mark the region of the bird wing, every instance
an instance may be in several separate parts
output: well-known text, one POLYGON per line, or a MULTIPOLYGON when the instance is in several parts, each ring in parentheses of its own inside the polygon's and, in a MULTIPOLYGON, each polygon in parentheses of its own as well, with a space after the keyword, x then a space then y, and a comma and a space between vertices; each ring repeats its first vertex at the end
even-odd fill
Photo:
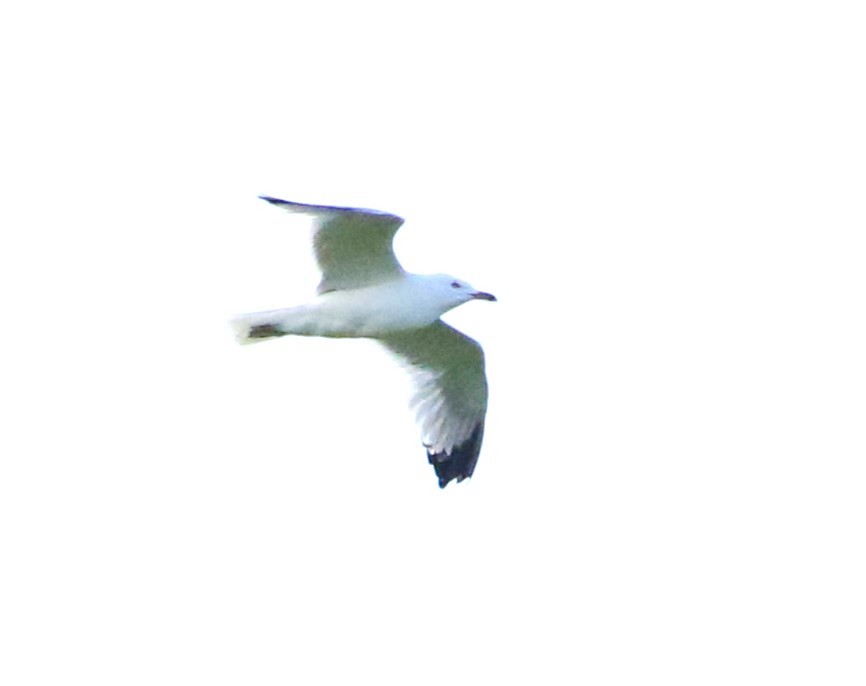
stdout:
POLYGON ((410 406, 415 409, 430 463, 434 466, 441 488, 453 479, 460 481, 472 475, 480 452, 483 436, 488 393, 483 349, 476 341, 439 320, 429 326, 377 339, 413 373, 414 391, 410 406))
POLYGON ((393 251, 392 240, 404 220, 398 216, 373 210, 303 204, 260 195, 265 200, 288 211, 312 215, 314 219, 313 238, 314 255, 323 277, 317 289, 319 294, 334 290, 359 288, 384 282, 400 277, 404 272, 393 251))

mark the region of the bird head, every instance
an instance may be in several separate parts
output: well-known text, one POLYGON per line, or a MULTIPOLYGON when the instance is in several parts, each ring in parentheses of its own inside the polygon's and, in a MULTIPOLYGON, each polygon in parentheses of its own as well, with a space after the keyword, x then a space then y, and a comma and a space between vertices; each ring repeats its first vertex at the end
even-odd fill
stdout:
POLYGON ((434 284, 437 295, 451 309, 471 300, 478 300, 497 301, 496 297, 489 293, 477 290, 466 282, 450 275, 444 274, 437 274, 429 277, 430 281, 434 284))

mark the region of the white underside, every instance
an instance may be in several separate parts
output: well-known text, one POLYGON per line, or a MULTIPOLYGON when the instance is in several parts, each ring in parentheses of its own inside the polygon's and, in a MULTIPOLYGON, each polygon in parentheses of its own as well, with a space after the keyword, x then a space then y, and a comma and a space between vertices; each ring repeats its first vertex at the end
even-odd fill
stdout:
POLYGON ((269 325, 288 335, 336 337, 381 337, 397 332, 422 328, 436 321, 449 307, 444 309, 441 300, 431 298, 422 281, 410 274, 399 279, 358 289, 332 291, 318 296, 310 304, 290 308, 239 315, 232 320, 232 325, 240 342, 253 342, 263 339, 248 338, 250 329, 257 326, 269 325))

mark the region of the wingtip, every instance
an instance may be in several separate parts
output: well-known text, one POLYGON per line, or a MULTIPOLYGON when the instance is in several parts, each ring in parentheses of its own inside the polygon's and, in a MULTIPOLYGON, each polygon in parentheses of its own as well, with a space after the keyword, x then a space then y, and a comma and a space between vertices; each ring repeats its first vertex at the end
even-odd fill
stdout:
POLYGON ((258 195, 259 198, 266 201, 271 204, 279 206, 290 211, 314 214, 331 214, 335 213, 348 212, 371 216, 385 220, 394 222, 397 227, 402 224, 404 220, 400 217, 387 212, 376 210, 352 207, 309 204, 285 200, 265 195, 258 195))
POLYGON ((439 484, 439 488, 443 489, 453 480, 459 483, 466 479, 471 477, 467 475, 466 476, 460 475, 458 476, 440 477, 438 482, 439 484))
POLYGON ((292 204, 287 201, 270 196, 260 195, 259 198, 268 202, 272 204, 292 204))
POLYGON ((452 480, 456 480, 458 483, 472 476, 479 457, 484 430, 484 424, 482 421, 475 429, 470 437, 462 444, 454 448, 450 455, 444 452, 435 453, 428 450, 428 461, 434 468, 439 483, 439 487, 444 489, 452 480))

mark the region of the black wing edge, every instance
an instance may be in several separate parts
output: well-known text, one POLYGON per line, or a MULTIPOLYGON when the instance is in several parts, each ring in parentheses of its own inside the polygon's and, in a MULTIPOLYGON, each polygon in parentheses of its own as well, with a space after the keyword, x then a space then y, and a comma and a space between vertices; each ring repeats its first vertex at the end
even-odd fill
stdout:
POLYGON ((325 211, 350 212, 356 212, 390 218, 401 223, 404 221, 401 217, 390 213, 377 210, 362 208, 339 206, 332 206, 309 204, 284 200, 270 196, 260 195, 259 198, 266 201, 271 204, 279 206, 291 206, 300 209, 325 211))
POLYGON ((340 208, 329 208, 324 206, 307 204, 284 200, 270 196, 260 195, 259 198, 275 205, 286 205, 309 208, 320 209, 342 209, 340 208))
POLYGON ((484 421, 477 425, 469 438, 462 444, 453 448, 450 455, 445 452, 434 453, 428 450, 428 461, 434 468, 439 481, 439 488, 445 488, 449 482, 455 479, 458 483, 472 476, 479 458, 484 431, 484 421))

